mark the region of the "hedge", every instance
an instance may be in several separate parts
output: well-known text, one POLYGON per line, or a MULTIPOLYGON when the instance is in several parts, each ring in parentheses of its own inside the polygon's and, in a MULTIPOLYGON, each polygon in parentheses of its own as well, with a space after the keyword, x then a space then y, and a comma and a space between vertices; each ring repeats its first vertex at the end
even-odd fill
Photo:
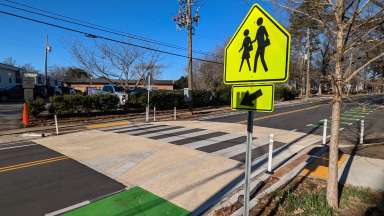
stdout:
MULTIPOLYGON (((230 88, 223 88, 215 91, 201 90, 196 90, 192 91, 192 96, 193 100, 190 102, 185 101, 184 96, 183 90, 166 90, 154 91, 150 93, 150 105, 151 107, 155 106, 158 110, 173 109, 173 107, 181 108, 213 106, 224 105, 230 104, 230 88)), ((147 93, 142 93, 140 94, 130 95, 127 103, 125 108, 145 108, 147 105, 147 93)))
POLYGON ((50 97, 51 103, 50 113, 65 114, 72 114, 94 112, 109 112, 117 110, 119 105, 119 100, 117 96, 110 94, 98 94, 90 96, 71 95, 57 96, 50 97))
MULTIPOLYGON (((184 98, 184 94, 183 90, 164 90, 154 91, 150 93, 150 105, 151 107, 155 106, 158 110, 173 109, 173 107, 182 108, 191 108, 226 105, 230 105, 231 95, 231 87, 226 87, 212 91, 204 90, 196 90, 192 91, 193 100, 190 102, 186 102, 184 98)), ((95 112, 111 112, 116 111, 119 107, 119 100, 117 96, 109 94, 98 94, 90 96, 71 95, 57 96, 50 97, 51 102, 50 113, 65 114, 75 114, 95 112)), ((122 108, 127 110, 132 109, 138 110, 143 109, 147 106, 147 93, 130 94, 127 103, 122 108)), ((294 89, 289 88, 283 85, 276 85, 275 90, 275 100, 291 100, 298 96, 298 92, 294 89)), ((37 116, 40 112, 44 110, 44 99, 38 98, 34 101, 29 101, 30 111, 32 115, 37 116)))
POLYGON ((41 112, 45 110, 45 103, 44 99, 43 99, 39 97, 38 96, 35 100, 31 100, 26 103, 28 103, 29 111, 29 112, 32 116, 37 117, 41 112))
POLYGON ((276 85, 275 88, 275 100, 281 100, 285 101, 290 100, 294 100, 299 94, 297 90, 293 88, 290 88, 284 85, 276 85))

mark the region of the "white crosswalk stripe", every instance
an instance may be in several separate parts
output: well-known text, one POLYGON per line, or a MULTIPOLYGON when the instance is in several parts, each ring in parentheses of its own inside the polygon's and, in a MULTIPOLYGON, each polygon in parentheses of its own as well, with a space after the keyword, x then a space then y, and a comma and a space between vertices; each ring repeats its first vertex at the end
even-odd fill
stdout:
POLYGON ((144 137, 150 138, 162 135, 166 135, 172 133, 186 131, 191 129, 189 128, 175 128, 177 129, 172 129, 165 131, 158 132, 142 135, 144 137))
POLYGON ((114 130, 108 132, 116 132, 114 133, 122 132, 128 130, 138 129, 142 129, 154 126, 151 124, 142 124, 144 125, 139 125, 135 127, 123 128, 121 128, 114 130))
POLYGON ((140 130, 130 131, 125 133, 125 134, 134 135, 139 135, 140 133, 147 132, 156 131, 156 130, 169 128, 169 129, 173 128, 171 126, 163 125, 159 125, 159 126, 151 128, 144 128, 140 130))
POLYGON ((134 124, 130 125, 126 125, 114 126, 105 128, 101 128, 97 130, 106 131, 111 131, 121 129, 127 129, 135 127, 145 125, 143 124, 138 124, 140 125, 134 124))
POLYGON ((166 142, 172 142, 188 138, 199 136, 207 134, 212 133, 212 131, 205 130, 203 131, 194 132, 187 134, 186 134, 175 136, 159 139, 160 140, 166 142))
POLYGON ((184 144, 184 146, 195 149, 207 146, 221 142, 231 139, 233 139, 237 138, 242 137, 242 135, 234 134, 226 134, 224 135, 215 137, 204 140, 199 141, 191 143, 184 144))
MULTIPOLYGON (((214 154, 225 157, 230 158, 245 152, 246 148, 246 142, 230 147, 213 152, 211 153, 214 154)), ((264 145, 268 144, 268 140, 265 138, 261 138, 253 141, 252 149, 254 149, 264 145)))

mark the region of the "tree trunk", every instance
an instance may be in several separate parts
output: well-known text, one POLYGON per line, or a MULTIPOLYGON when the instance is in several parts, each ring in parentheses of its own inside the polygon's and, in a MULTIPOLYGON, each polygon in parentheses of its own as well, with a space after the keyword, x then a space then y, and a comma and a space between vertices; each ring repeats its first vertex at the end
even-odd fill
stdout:
POLYGON ((303 57, 301 59, 300 69, 301 71, 300 75, 301 83, 301 89, 300 94, 301 98, 303 98, 305 94, 304 92, 305 90, 305 82, 304 71, 304 67, 305 61, 303 57))
POLYGON ((331 134, 329 152, 329 171, 328 175, 327 194, 327 201, 330 206, 334 208, 338 208, 338 163, 337 165, 338 157, 339 133, 340 124, 341 102, 342 96, 336 91, 333 97, 331 127, 331 134))
POLYGON ((337 25, 336 40, 336 46, 335 65, 333 97, 332 109, 331 130, 331 134, 329 150, 329 167, 327 187, 327 201, 329 205, 333 208, 338 208, 338 163, 337 165, 338 157, 338 151, 340 131, 339 132, 340 124, 340 119, 342 96, 342 65, 343 45, 344 33, 342 17, 343 16, 344 2, 343 0, 337 0, 337 9, 335 15, 337 25))
POLYGON ((308 62, 306 74, 306 91, 305 98, 307 99, 309 98, 311 93, 310 92, 311 88, 310 90, 311 86, 310 88, 310 77, 309 73, 310 63, 310 57, 308 57, 308 62))

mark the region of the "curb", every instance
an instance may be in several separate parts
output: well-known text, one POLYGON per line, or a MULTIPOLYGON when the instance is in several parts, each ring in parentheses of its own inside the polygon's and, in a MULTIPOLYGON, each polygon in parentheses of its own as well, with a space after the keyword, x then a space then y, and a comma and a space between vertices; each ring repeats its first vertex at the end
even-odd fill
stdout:
MULTIPOLYGON (((249 208, 251 209, 255 207, 258 203, 260 199, 267 195, 284 186, 285 185, 299 174, 308 164, 312 163, 315 159, 315 157, 310 157, 302 162, 289 172, 283 176, 275 183, 260 193, 255 196, 251 201, 250 199, 249 208)), ((230 215, 232 216, 241 216, 243 213, 243 207, 238 208, 235 212, 230 215)), ((325 152, 327 148, 323 148, 314 153, 316 154, 315 155, 321 154, 325 152)), ((305 154, 300 154, 290 160, 290 162, 304 155, 305 154)), ((317 146, 312 146, 312 150, 315 147, 317 146)), ((322 145, 317 145, 320 146, 322 145)))
POLYGON ((130 187, 126 187, 126 188, 113 192, 103 195, 100 196, 93 199, 84 201, 67 207, 51 212, 44 214, 44 216, 55 216, 60 215, 67 212, 77 209, 95 202, 102 199, 112 196, 119 193, 130 189, 130 187))

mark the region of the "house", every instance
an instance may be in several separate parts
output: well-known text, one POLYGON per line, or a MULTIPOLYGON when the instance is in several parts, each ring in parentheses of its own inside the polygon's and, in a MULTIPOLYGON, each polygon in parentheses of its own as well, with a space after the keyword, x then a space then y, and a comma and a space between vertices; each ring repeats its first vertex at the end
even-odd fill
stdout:
POLYGON ((6 90, 22 84, 22 75, 24 70, 21 68, 6 64, 0 63, 0 89, 6 90))
MULTIPOLYGON (((104 85, 113 83, 116 84, 126 87, 127 83, 128 84, 128 88, 131 88, 136 86, 137 81, 135 80, 109 80, 105 78, 89 78, 83 77, 79 79, 69 80, 65 80, 65 85, 72 88, 80 91, 85 92, 89 89, 101 89, 104 85)), ((152 88, 155 90, 173 90, 174 88, 174 81, 172 80, 154 80, 153 83, 152 88)), ((144 82, 142 81, 137 84, 137 87, 144 88, 146 87, 144 82)))

